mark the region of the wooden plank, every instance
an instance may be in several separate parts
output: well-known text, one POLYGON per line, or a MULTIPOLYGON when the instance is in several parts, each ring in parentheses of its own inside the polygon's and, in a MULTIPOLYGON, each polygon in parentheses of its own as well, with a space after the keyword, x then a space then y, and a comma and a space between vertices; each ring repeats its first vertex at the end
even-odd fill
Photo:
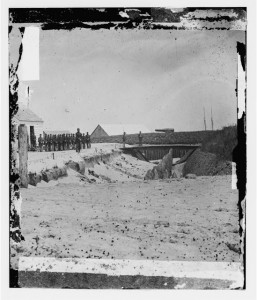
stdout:
POLYGON ((28 140, 28 136, 27 129, 26 125, 19 125, 18 130, 18 137, 19 157, 19 174, 21 182, 21 187, 27 188, 28 186, 28 143, 27 145, 28 140))

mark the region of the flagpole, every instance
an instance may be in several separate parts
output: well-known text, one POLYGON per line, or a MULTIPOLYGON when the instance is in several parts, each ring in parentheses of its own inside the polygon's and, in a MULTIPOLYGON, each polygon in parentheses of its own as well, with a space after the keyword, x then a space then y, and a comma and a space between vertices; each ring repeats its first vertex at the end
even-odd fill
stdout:
POLYGON ((213 121, 212 108, 211 106, 211 120, 212 130, 214 130, 213 121))
POLYGON ((27 106, 29 109, 29 102, 30 98, 29 100, 30 95, 29 86, 27 87, 28 97, 28 101, 27 106))
POLYGON ((205 112, 205 108, 203 108, 204 112, 204 126, 206 132, 206 125, 205 112))

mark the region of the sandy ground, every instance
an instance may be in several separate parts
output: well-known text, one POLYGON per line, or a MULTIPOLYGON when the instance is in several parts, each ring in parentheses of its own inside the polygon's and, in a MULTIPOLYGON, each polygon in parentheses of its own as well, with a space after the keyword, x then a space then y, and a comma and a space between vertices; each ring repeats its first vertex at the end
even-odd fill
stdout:
MULTIPOLYGON (((62 167, 70 160, 77 162, 83 160, 83 158, 91 157, 98 154, 104 154, 111 153, 113 150, 117 150, 124 146, 121 144, 103 143, 97 144, 92 144, 91 149, 82 149, 79 154, 74 150, 63 151, 47 152, 28 152, 28 171, 37 173, 41 171, 46 169, 50 169, 56 166, 58 167, 62 167)), ((130 147, 127 144, 126 147, 130 147)))
MULTIPOLYGON (((132 163, 131 169, 138 177, 128 175, 125 171, 124 176, 109 176, 112 182, 86 183, 74 173, 71 172, 69 177, 38 187, 20 190, 23 199, 22 206, 22 230, 25 240, 16 249, 20 256, 80 257, 89 258, 132 259, 227 261, 239 261, 239 256, 238 212, 237 208, 238 192, 231 189, 231 176, 201 177, 194 179, 174 179, 155 181, 143 181, 140 177, 144 170, 136 170, 132 163)), ((97 173, 103 173, 106 166, 99 165, 93 170, 97 173)), ((117 162, 129 166, 131 162, 124 163, 124 159, 120 157, 120 161, 111 162, 118 168, 117 162)), ((150 167, 146 164, 145 169, 150 167)))

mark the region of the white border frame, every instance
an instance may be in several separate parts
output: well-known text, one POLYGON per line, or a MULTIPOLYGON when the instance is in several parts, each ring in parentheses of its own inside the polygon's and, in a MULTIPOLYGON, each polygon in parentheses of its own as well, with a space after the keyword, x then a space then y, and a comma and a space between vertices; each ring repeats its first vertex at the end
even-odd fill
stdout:
POLYGON ((219 0, 213 1, 207 0, 203 1, 195 0, 175 0, 171 2, 167 0, 151 1, 128 0, 118 1, 103 1, 97 0, 93 1, 69 0, 43 0, 39 1, 33 0, 11 0, 13 1, 1 0, 1 15, 2 19, 1 34, 1 133, 1 166, 1 214, 2 236, 1 241, 5 247, 1 247, 1 275, 2 293, 3 299, 45 299, 46 297, 59 299, 70 299, 71 297, 75 299, 96 299, 104 297, 106 299, 120 299, 120 297, 127 299, 133 298, 138 299, 153 297, 160 297, 163 299, 169 299, 172 297, 176 299, 184 299, 197 297, 199 299, 215 299, 219 298, 224 299, 256 299, 256 213, 256 180, 256 108, 256 5, 255 1, 247 0, 219 0), (240 291, 199 291, 153 290, 149 291, 145 290, 128 290, 124 291, 116 290, 80 290, 36 289, 9 289, 9 226, 8 217, 6 213, 9 209, 9 169, 7 156, 9 158, 8 138, 9 119, 8 110, 8 46, 8 7, 113 7, 123 7, 199 7, 241 7, 247 7, 247 122, 247 201, 246 205, 247 251, 246 255, 247 259, 246 270, 247 289, 240 291))

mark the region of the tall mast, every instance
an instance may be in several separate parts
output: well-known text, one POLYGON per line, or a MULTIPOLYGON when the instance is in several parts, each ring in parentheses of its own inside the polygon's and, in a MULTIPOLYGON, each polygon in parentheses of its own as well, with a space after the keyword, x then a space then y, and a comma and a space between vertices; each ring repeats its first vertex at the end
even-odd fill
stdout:
POLYGON ((212 130, 214 130, 213 119, 212 110, 212 106, 211 109, 211 122, 212 130))
POLYGON ((205 108, 203 108, 204 112, 204 128, 206 132, 206 123, 205 112, 205 108))

